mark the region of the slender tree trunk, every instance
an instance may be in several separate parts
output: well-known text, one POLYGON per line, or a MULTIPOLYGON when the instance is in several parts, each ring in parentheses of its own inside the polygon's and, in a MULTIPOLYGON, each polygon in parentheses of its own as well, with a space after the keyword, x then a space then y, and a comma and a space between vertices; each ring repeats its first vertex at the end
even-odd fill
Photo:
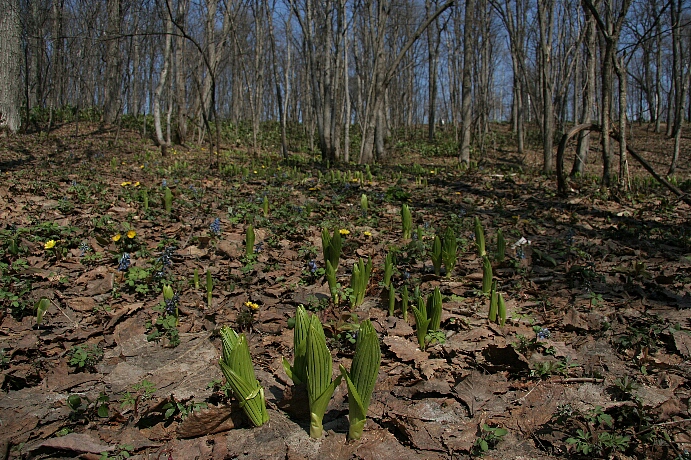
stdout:
POLYGON ((165 21, 166 25, 164 61, 159 80, 154 92, 153 105, 153 112, 156 141, 161 148, 162 155, 165 157, 168 143, 164 137, 161 122, 161 100, 164 88, 166 87, 166 81, 170 66, 172 35, 172 20, 167 15, 165 21))
MULTIPOLYGON (((185 38, 178 34, 175 39, 175 99, 177 107, 177 134, 179 143, 184 145, 187 140, 188 134, 187 105, 187 86, 185 80, 184 60, 185 38)), ((176 22, 184 29, 187 15, 188 0, 178 0, 177 11, 177 17, 176 22)))
POLYGON ((19 0, 0 0, 0 127, 5 128, 12 132, 16 132, 19 128, 21 123, 20 107, 21 91, 20 69, 21 63, 21 54, 19 0))
MULTIPOLYGON (((596 28, 594 20, 589 10, 585 7, 586 22, 585 55, 585 83, 582 96, 582 106, 580 124, 592 123, 592 115, 595 98, 595 89, 596 39, 596 28)), ((591 134, 589 130, 579 131, 576 152, 576 157, 570 174, 571 178, 583 173, 589 151, 591 134)))
POLYGON ((623 190, 627 190, 629 186, 628 179, 628 167, 626 139, 627 121, 626 110, 627 112, 627 76, 624 57, 619 60, 616 60, 614 64, 615 71, 617 75, 619 84, 619 116, 618 120, 619 140, 619 154, 620 158, 619 185, 623 190))
POLYGON ((107 0, 107 11, 106 48, 106 76, 103 121, 107 124, 111 124, 115 122, 121 107, 120 95, 121 91, 121 57, 119 44, 120 38, 121 16, 121 9, 120 0, 107 0))
POLYGON ((472 94, 472 60, 473 54, 472 43, 474 42, 473 35, 474 12, 476 0, 467 0, 465 6, 465 10, 463 38, 463 59, 462 82, 461 119, 461 137, 459 157, 459 161, 467 166, 470 161, 470 146, 472 122, 471 104, 472 94))

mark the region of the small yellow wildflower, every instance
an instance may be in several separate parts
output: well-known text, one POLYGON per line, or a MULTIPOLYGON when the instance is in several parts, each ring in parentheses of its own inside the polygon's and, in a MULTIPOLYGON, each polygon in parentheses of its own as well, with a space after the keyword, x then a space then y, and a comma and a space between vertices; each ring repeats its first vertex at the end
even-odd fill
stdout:
POLYGON ((435 174, 435 170, 430 170, 430 174, 435 174))
POLYGON ((363 236, 370 237, 372 236, 372 233, 369 231, 365 231, 363 234, 365 235, 363 236))
POLYGON ((258 174, 258 171, 256 170, 253 171, 254 174, 258 174))
POLYGON ((346 236, 350 234, 350 231, 346 229, 340 229, 339 232, 342 236, 346 236))
POLYGON ((127 232, 127 238, 131 239, 135 238, 136 234, 136 232, 135 230, 131 230, 127 232))
POLYGON ((124 187, 131 185, 131 181, 125 181, 121 183, 121 186, 124 187))
POLYGON ((138 187, 140 186, 140 182, 138 181, 133 184, 134 187, 138 187))
POLYGON ((44 246, 44 249, 49 250, 47 249, 51 249, 56 246, 56 241, 54 240, 50 240, 46 242, 44 246))
POLYGON ((145 166, 144 165, 140 165, 140 169, 144 169, 145 166))
POLYGON ((117 234, 112 237, 112 241, 114 242, 118 242, 121 238, 121 234, 117 233, 119 234, 117 234))
POLYGON ((248 301, 243 304, 247 307, 252 311, 256 311, 259 310, 260 306, 256 303, 249 301, 248 301))

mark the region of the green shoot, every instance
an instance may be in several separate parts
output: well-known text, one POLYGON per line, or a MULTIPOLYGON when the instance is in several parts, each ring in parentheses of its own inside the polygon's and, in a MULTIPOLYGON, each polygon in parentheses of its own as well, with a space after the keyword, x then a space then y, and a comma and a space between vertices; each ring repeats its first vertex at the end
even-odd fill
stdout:
POLYGON ((490 306, 488 318, 491 323, 495 323, 497 319, 498 305, 498 294, 496 290, 497 285, 497 281, 493 279, 490 294, 490 306))
POLYGON ((457 259, 457 242, 455 233, 450 226, 446 231, 443 240, 442 255, 442 259, 446 268, 446 276, 450 277, 455 267, 457 259))
POLYGON ((482 290, 483 294, 488 294, 491 292, 491 288, 493 276, 491 263, 488 257, 485 255, 483 258, 483 271, 482 290))
POLYGON ((166 214, 170 215, 172 211, 172 201, 173 197, 170 188, 166 187, 164 193, 164 205, 166 214))
POLYGON ((332 381, 332 357, 327 347, 323 327, 316 315, 311 315, 306 344, 306 366, 307 388, 310 410, 310 437, 315 438, 321 437, 323 433, 323 426, 322 421, 329 402, 336 387, 340 384, 341 376, 332 381))
POLYGON ((310 317, 303 305, 299 305, 296 311, 294 333, 294 363, 292 367, 284 357, 283 364, 286 373, 296 385, 302 384, 307 382, 306 354, 307 352, 307 336, 309 331, 310 321, 310 317))
POLYGON ((439 288, 435 287, 434 291, 427 296, 426 311, 429 319, 428 332, 441 330, 440 322, 441 324, 442 301, 441 294, 439 288))
POLYGON ((381 353, 378 336, 370 321, 366 320, 360 326, 356 344, 356 348, 351 367, 350 372, 340 365, 341 374, 345 377, 348 388, 349 414, 349 428, 348 439, 357 440, 361 438, 364 428, 368 409, 371 397, 378 375, 381 359, 381 353))
POLYGON ((394 262, 394 257, 392 252, 388 252, 385 259, 384 273, 383 278, 383 284, 387 289, 390 285, 391 278, 393 274, 394 262))
POLYGON ((395 304, 395 289, 392 283, 389 287, 388 297, 389 303, 389 307, 388 312, 389 316, 394 316, 395 304))
POLYGON ((323 229, 322 234, 322 246, 324 255, 325 265, 327 261, 330 261, 335 272, 338 268, 342 245, 342 241, 340 233, 338 229, 334 230, 333 236, 330 235, 327 229, 323 229))
POLYGON ((326 264, 325 275, 326 276, 330 291, 334 304, 337 305, 339 300, 338 288, 338 284, 336 276, 335 269, 332 264, 330 260, 326 260, 326 264))
POLYGON ((245 254, 247 258, 248 258, 254 254, 255 236, 254 228, 251 223, 247 228, 246 232, 245 243, 245 254))
POLYGON ((475 236, 476 244, 478 251, 478 256, 483 257, 486 255, 484 231, 481 223, 478 217, 475 215, 475 236))
POLYGON ((263 388, 256 378, 247 341, 244 334, 239 335, 232 329, 228 327, 222 327, 220 333, 223 344, 223 355, 219 363, 222 371, 233 393, 240 403, 241 407, 252 423, 256 426, 261 426, 269 420, 265 400, 263 388))
POLYGON ((402 293, 402 297, 401 308, 402 312, 403 320, 407 322, 408 316, 408 312, 409 296, 408 289, 406 285, 404 285, 403 288, 402 293))
POLYGON ((366 265, 360 257, 357 263, 353 266, 351 278, 351 282, 352 294, 350 300, 351 306, 354 307, 360 306, 364 300, 372 269, 372 262, 370 257, 366 265))
POLYGON ((401 210, 402 225, 403 239, 410 239, 412 235, 412 217, 411 212, 407 204, 403 204, 401 210))
POLYGON ((418 298, 418 307, 412 307, 415 318, 416 326, 416 334, 418 341, 420 349, 424 351, 426 347, 425 340, 430 322, 430 320, 427 315, 426 306, 422 298, 418 298))
POLYGON ((431 257, 435 275, 439 276, 441 272, 442 258, 442 245, 441 240, 437 234, 435 236, 432 248, 431 257))

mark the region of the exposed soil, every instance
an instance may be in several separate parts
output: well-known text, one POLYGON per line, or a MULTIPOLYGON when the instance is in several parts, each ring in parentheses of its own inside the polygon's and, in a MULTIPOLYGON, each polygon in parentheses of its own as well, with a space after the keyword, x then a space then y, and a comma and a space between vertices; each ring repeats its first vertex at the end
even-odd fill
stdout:
MULTIPOLYGON (((593 153, 585 176, 571 181, 569 197, 556 196, 556 179, 533 172, 538 153, 517 158, 505 126, 498 126, 491 148, 476 167, 461 171, 452 158, 401 149, 394 158, 397 164, 328 169, 299 154, 284 162, 275 152, 252 155, 240 146, 220 157, 221 170, 208 170, 208 152, 199 147, 170 149, 166 158, 137 133, 68 125, 51 133, 0 138, 0 388, 0 458, 213 458, 272 459, 276 458, 449 459, 484 454, 484 458, 691 458, 691 225, 688 207, 631 163, 631 192, 600 189, 597 153, 593 153), (339 364, 349 367, 358 322, 370 317, 380 337, 383 357, 362 440, 347 442, 348 397, 345 382, 337 388, 324 420, 325 437, 311 440, 304 402, 297 400, 281 359, 292 361, 293 332, 287 325, 300 303, 322 319, 337 374, 339 364), (270 422, 253 428, 236 402, 222 390, 218 329, 226 324, 247 335, 258 380, 264 386, 270 422), (351 266, 360 258, 371 257, 374 269, 363 304, 352 309, 346 300, 334 306, 323 272, 321 229, 347 230, 338 275, 341 286, 349 287, 351 266), (437 286, 443 295, 442 332, 420 351, 412 312, 404 322, 400 308, 403 285, 425 297, 437 286), (494 273, 507 304, 508 318, 504 327, 488 322, 489 300, 480 291, 483 267, 474 242, 474 217, 483 224, 494 273), (432 241, 449 226, 456 232, 459 250, 457 266, 434 275, 430 255, 432 241), (155 323, 163 316, 161 286, 169 283, 179 297, 179 326, 168 331, 155 323), (386 251, 396 252, 396 268, 392 281, 397 293, 395 316, 388 317, 388 291, 381 286, 386 251), (405 201, 413 212, 413 239, 402 239, 400 208, 405 201), (251 222, 256 232, 255 246, 248 259, 244 236, 251 222), (496 258, 498 229, 507 240, 506 260, 496 258), (213 280, 211 305, 207 301, 206 272, 213 280), (46 310, 38 325, 36 307, 43 297, 46 310), (165 209, 165 186, 173 195, 170 214, 165 209), (370 202, 366 214, 359 203, 364 193, 370 202), (508 430, 493 441, 491 428, 508 430)), ((633 143, 660 172, 666 172, 672 142, 636 126, 633 143)), ((675 183, 686 192, 691 188, 687 138, 675 183)))

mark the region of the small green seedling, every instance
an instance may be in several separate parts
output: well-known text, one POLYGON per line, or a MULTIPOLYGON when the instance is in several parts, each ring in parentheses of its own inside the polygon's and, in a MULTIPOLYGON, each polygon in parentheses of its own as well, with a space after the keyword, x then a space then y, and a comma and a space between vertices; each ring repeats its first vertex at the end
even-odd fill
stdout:
POLYGON ((368 286, 372 269, 372 262, 370 257, 365 265, 363 260, 360 258, 357 263, 353 265, 351 280, 351 284, 352 294, 350 298, 351 307, 355 307, 359 306, 363 303, 365 294, 368 286))
POLYGON ((483 258, 483 268, 482 291, 483 294, 490 294, 491 290, 493 275, 491 263, 488 257, 485 255, 483 258))
POLYGON ((475 216, 475 238, 476 246, 478 250, 478 254, 481 258, 486 256, 485 243, 484 231, 482 225, 482 224, 477 216, 475 216))
POLYGON ((433 241, 431 256, 434 272, 435 275, 439 276, 441 272, 442 260, 442 244, 441 240, 438 235, 435 235, 434 242, 433 241))
POLYGON ((389 287, 388 296, 388 315, 390 316, 394 316, 395 304, 396 298, 394 285, 392 283, 389 287))
POLYGON ((492 427, 483 423, 480 434, 474 445, 474 454, 480 456, 496 446, 498 443, 508 432, 505 428, 497 427, 492 427))
POLYGON ((338 305, 339 299, 339 284, 337 280, 335 269, 330 260, 326 260, 326 265, 325 274, 329 287, 332 299, 335 305, 338 305))
POLYGON ((497 281, 493 279, 490 294, 490 306, 488 318, 491 324, 497 321, 498 306, 498 294, 496 290, 497 285, 497 281))
POLYGON ((262 205, 263 213, 264 217, 267 218, 269 217, 269 201, 267 196, 264 196, 262 205))
POLYGON ((332 237, 327 230, 323 228, 322 235, 322 245, 325 263, 330 260, 335 272, 338 268, 342 246, 342 241, 339 229, 334 230, 332 237))
POLYGON ((255 234, 254 229, 252 224, 249 224, 246 231, 245 244, 245 254, 247 258, 250 258, 254 253, 255 238, 255 234))
POLYGON ((255 376, 248 345, 244 334, 239 335, 228 326, 221 328, 220 333, 223 344, 223 354, 219 362, 222 371, 233 393, 239 402, 241 407, 252 423, 256 426, 260 426, 269 421, 265 400, 263 388, 255 376))
POLYGON ((387 252, 385 260, 383 280, 383 284, 385 288, 389 288, 393 272, 395 262, 394 261, 394 256, 392 252, 387 252))
POLYGON ((172 203, 173 197, 170 188, 166 187, 164 193, 164 206, 166 214, 170 215, 172 211, 172 203))
POLYGON ((34 308, 36 312, 36 320, 37 326, 40 326, 45 313, 50 306, 50 300, 44 297, 35 303, 34 308))
POLYGON ((428 317, 426 306, 424 302, 421 297, 418 297, 418 307, 412 306, 415 319, 416 327, 416 335, 418 340, 419 348, 424 351, 426 347, 425 339, 429 328, 430 320, 428 317))
POLYGON ((412 235, 412 215, 408 205, 404 203, 401 208, 402 228, 402 235, 403 239, 410 239, 412 235))
POLYGON ((361 196, 360 203, 362 213, 365 218, 366 216, 367 218, 369 205, 367 196, 366 194, 362 194, 361 196))
POLYGON ((448 227, 444 235, 442 250, 442 259, 446 268, 446 276, 450 277, 455 267, 457 259, 457 242, 455 233, 451 227, 448 227))

